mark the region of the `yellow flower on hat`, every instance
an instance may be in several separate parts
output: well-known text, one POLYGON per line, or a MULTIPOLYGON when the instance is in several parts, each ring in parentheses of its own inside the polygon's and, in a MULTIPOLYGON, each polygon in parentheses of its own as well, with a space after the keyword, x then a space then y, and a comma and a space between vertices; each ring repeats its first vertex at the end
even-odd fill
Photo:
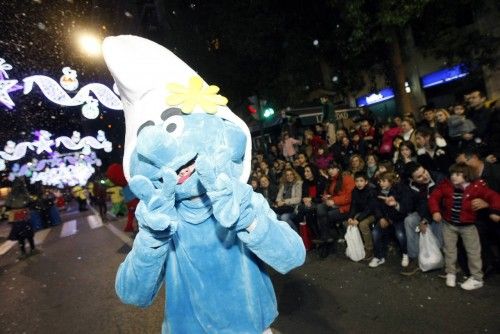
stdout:
POLYGON ((226 97, 217 94, 220 88, 214 85, 210 85, 207 87, 203 87, 203 81, 200 76, 195 76, 190 79, 187 87, 177 83, 171 83, 167 85, 167 89, 172 93, 167 98, 167 103, 170 105, 182 105, 181 108, 184 113, 190 114, 196 106, 200 106, 208 113, 213 114, 217 112, 217 106, 221 105, 222 106, 227 105, 228 101, 226 97))

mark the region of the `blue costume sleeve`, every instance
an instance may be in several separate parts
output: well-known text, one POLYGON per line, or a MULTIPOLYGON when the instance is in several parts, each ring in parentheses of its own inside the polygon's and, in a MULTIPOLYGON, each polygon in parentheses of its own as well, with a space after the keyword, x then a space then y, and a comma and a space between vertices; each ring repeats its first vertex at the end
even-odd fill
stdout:
POLYGON ((255 228, 250 232, 245 230, 238 232, 238 236, 253 253, 263 261, 279 272, 283 274, 303 264, 305 260, 305 247, 299 235, 294 231, 290 227, 287 223, 278 220, 275 213, 270 208, 268 203, 262 195, 257 193, 253 193, 251 203, 253 209, 256 214, 255 221, 255 228))
POLYGON ((157 248, 151 248, 143 240, 142 230, 136 237, 131 251, 127 256, 125 260, 119 267, 115 283, 115 289, 121 301, 127 304, 131 304, 142 307, 146 307, 150 305, 154 299, 164 279, 166 262, 170 243, 167 243, 157 248))

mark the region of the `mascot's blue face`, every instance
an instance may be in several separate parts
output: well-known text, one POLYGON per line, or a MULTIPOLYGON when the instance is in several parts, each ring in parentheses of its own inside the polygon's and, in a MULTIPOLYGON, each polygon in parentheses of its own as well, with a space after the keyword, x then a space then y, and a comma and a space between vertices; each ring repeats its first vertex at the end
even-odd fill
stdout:
POLYGON ((242 171, 243 159, 245 151, 246 139, 244 132, 236 125, 215 115, 201 113, 183 114, 179 108, 170 108, 161 113, 162 124, 156 124, 152 121, 147 121, 139 128, 137 136, 137 144, 132 155, 130 164, 131 176, 140 175, 148 177, 158 189, 161 184, 161 168, 167 168, 177 173, 178 179, 175 189, 176 201, 201 195, 206 192, 199 179, 195 166, 197 157, 204 155, 217 160, 215 163, 224 166, 216 166, 231 176, 238 177, 242 171))

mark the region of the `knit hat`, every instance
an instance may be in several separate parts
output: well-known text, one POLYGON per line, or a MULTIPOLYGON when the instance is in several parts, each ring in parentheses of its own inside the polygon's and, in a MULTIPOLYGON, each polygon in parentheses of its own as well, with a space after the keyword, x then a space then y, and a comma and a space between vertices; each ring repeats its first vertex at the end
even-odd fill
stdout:
POLYGON ((247 138, 242 172, 239 179, 246 183, 250 174, 251 164, 251 138, 248 126, 227 107, 227 99, 217 94, 219 90, 218 86, 209 85, 191 68, 169 50, 158 44, 140 37, 129 35, 122 35, 105 38, 102 48, 105 61, 116 83, 123 104, 126 126, 123 166, 125 177, 130 179, 130 162, 132 153, 137 143, 137 134, 141 125, 148 121, 153 121, 156 125, 162 122, 161 115, 164 110, 174 107, 181 109, 183 113, 209 113, 231 122, 240 127, 247 138))
POLYGON ((448 128, 449 136, 453 138, 454 137, 459 137, 463 135, 464 134, 469 133, 475 130, 476 127, 472 121, 463 117, 464 116, 456 115, 451 115, 448 119, 448 128))

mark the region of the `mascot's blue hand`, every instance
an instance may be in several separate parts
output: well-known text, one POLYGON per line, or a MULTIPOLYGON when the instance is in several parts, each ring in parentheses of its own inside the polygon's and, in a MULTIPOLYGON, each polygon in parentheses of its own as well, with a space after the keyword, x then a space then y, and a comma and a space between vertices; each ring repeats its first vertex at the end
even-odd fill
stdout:
POLYGON ((196 170, 199 176, 201 182, 207 191, 207 196, 209 197, 213 207, 213 213, 215 217, 221 225, 227 228, 235 228, 239 231, 244 229, 250 225, 254 219, 255 215, 251 206, 251 200, 253 191, 251 186, 243 183, 234 177, 230 177, 225 173, 220 171, 221 167, 217 159, 212 159, 207 156, 200 156, 196 162, 196 170))
POLYGON ((138 219, 140 229, 150 234, 154 239, 162 239, 170 237, 177 229, 178 219, 175 207, 175 187, 177 180, 177 175, 171 170, 166 169, 162 171, 161 187, 158 190, 149 179, 141 175, 137 175, 131 178, 129 184, 131 189, 140 200, 136 210, 136 215, 138 219))

